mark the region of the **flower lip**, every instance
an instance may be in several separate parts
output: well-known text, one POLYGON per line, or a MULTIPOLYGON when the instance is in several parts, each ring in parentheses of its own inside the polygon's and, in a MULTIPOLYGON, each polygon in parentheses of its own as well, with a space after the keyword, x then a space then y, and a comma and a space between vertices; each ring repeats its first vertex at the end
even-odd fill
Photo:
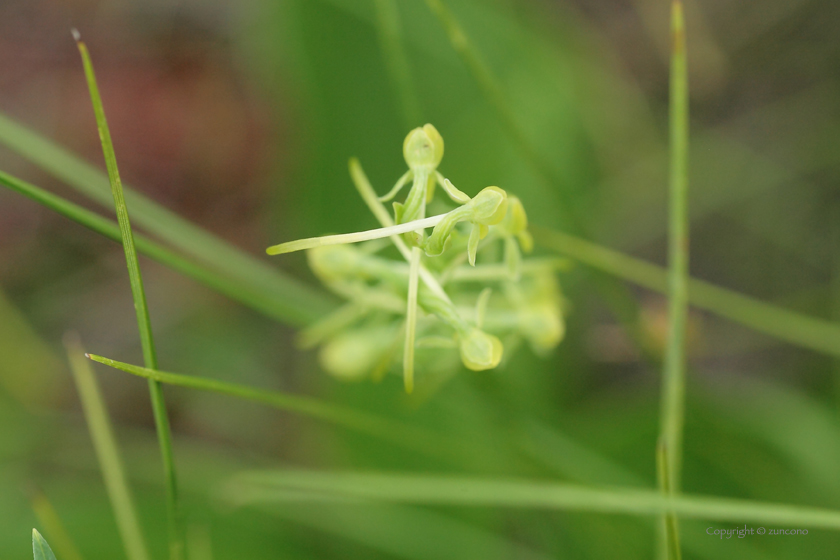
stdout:
POLYGON ((403 149, 405 160, 409 167, 413 169, 420 167, 425 167, 431 169, 435 169, 439 164, 442 159, 444 151, 444 143, 442 137, 434 126, 430 124, 427 124, 422 127, 415 128, 405 138, 403 149))
POLYGON ((491 186, 483 189, 469 203, 472 207, 472 216, 470 221, 484 225, 495 225, 501 222, 505 217, 508 207, 508 200, 507 193, 499 187, 491 186))

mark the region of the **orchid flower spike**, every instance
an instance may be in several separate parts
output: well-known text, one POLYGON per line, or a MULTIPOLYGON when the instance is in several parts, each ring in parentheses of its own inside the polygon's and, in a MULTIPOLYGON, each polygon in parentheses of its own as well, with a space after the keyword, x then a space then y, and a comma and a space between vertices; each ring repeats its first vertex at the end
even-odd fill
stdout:
POLYGON ((522 252, 529 253, 533 244, 527 228, 529 224, 521 201, 497 187, 487 187, 472 198, 459 190, 437 170, 444 155, 444 141, 435 127, 428 124, 410 131, 403 144, 403 154, 408 168, 386 196, 379 198, 356 160, 351 160, 350 171, 355 186, 382 227, 365 231, 297 240, 267 248, 269 255, 305 250, 313 273, 332 291, 347 301, 343 306, 302 332, 298 343, 305 348, 319 347, 322 368, 342 380, 379 379, 401 358, 405 390, 412 393, 415 383, 415 363, 424 364, 428 373, 460 363, 469 370, 485 372, 500 365, 504 351, 503 340, 526 339, 537 353, 546 353, 564 338, 562 300, 555 276, 558 268, 553 259, 523 259, 522 252), (447 212, 427 218, 427 207, 438 184, 456 206, 447 212), (504 256, 500 259, 491 250, 476 268, 477 253, 490 245, 490 239, 504 242, 504 256), (404 202, 395 202, 393 215, 382 205, 411 183, 404 202), (469 224, 469 239, 452 242, 459 223, 469 224), (396 260, 379 251, 389 245, 388 238, 400 255, 396 260), (500 287, 502 296, 490 296, 500 287))

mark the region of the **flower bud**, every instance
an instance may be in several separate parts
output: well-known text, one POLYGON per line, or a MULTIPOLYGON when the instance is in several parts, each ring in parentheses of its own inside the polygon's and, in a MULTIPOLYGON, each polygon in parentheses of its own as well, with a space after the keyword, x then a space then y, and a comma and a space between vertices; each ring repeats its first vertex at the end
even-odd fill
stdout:
POLYGON ((477 328, 473 328, 466 335, 461 337, 460 342, 460 353, 463 364, 469 369, 475 371, 481 371, 495 368, 500 362, 503 352, 503 346, 500 340, 496 337, 486 333, 477 328))
POLYGON ((434 126, 426 123, 423 127, 412 130, 405 139, 403 149, 405 160, 409 167, 413 169, 419 167, 427 167, 434 170, 439 164, 442 159, 444 151, 444 143, 441 136, 434 126))

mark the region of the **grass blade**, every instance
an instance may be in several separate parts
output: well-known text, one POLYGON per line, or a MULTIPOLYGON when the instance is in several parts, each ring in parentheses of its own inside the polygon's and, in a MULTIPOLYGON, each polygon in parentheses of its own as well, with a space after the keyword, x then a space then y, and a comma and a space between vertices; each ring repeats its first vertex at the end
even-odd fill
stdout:
POLYGON ((32 537, 34 560, 57 560, 49 545, 43 537, 34 527, 32 537))
MULTIPOLYGON (((680 0, 673 0, 671 6, 671 22, 672 48, 670 74, 669 123, 670 129, 669 231, 668 242, 669 255, 668 290, 668 333, 663 366, 659 441, 657 447, 657 465, 661 492, 672 497, 679 492, 681 477, 683 432, 685 409, 685 338, 688 309, 689 249, 688 184, 688 131, 689 127, 688 84, 684 19, 680 0)), ((665 559, 680 560, 678 517, 670 513, 663 517, 665 559)))
MULTIPOLYGON (((271 294, 275 301, 274 306, 285 322, 298 326, 306 325, 330 311, 331 303, 321 293, 288 276, 125 186, 123 186, 126 202, 132 209, 132 218, 145 230, 214 270, 224 274, 252 290, 271 294)), ((113 201, 108 177, 95 167, 68 151, 0 114, 0 143, 69 185, 104 208, 112 207, 113 201)))
POLYGON ((234 477, 223 490, 224 497, 232 495, 254 504, 274 502, 290 495, 317 494, 319 499, 331 498, 342 501, 381 501, 385 502, 436 505, 528 508, 646 516, 658 516, 672 511, 682 517, 729 522, 747 522, 772 525, 789 525, 805 528, 840 530, 840 511, 821 508, 714 497, 680 495, 664 496, 657 490, 633 490, 618 488, 598 488, 562 483, 550 483, 519 479, 401 474, 379 474, 344 472, 289 471, 247 471, 234 477))
POLYGON ((547 158, 543 156, 526 134, 518 121, 500 82, 483 59, 478 50, 470 40, 463 28, 444 0, 425 0, 426 5, 438 20, 448 37, 452 47, 465 63, 485 98, 497 113, 502 124, 523 156, 545 183, 554 186, 550 191, 559 195, 561 203, 558 208, 564 223, 573 224, 575 230, 581 230, 586 223, 576 217, 571 199, 562 179, 547 158))
MULTIPOLYGON (((148 309, 131 226, 109 130, 92 63, 85 44, 80 39, 78 32, 74 30, 74 35, 82 60, 102 146, 112 192, 128 269, 144 360, 147 367, 156 369, 157 365, 156 354, 148 309)), ((184 556, 182 532, 180 528, 178 508, 177 485, 172 449, 170 428, 161 385, 157 381, 149 380, 149 389, 164 468, 167 492, 167 512, 168 516, 171 560, 181 560, 184 556)))
POLYGON ((149 560, 149 556, 136 511, 133 498, 127 483, 124 465, 119 452, 108 412, 89 361, 84 358, 84 353, 77 338, 65 335, 65 343, 72 373, 81 401, 86 420, 119 531, 128 560, 149 560))
MULTIPOLYGON (((138 251, 154 260, 179 272, 257 311, 280 321, 289 321, 288 306, 285 297, 280 297, 277 291, 269 290, 262 286, 244 282, 240 279, 232 277, 206 265, 187 258, 142 235, 135 234, 135 244, 138 251)), ((0 184, 27 197, 108 238, 121 244, 121 235, 117 223, 49 192, 0 171, 0 184)), ((313 313, 310 321, 315 319, 319 316, 313 313)))
POLYGON ((100 356, 90 354, 86 356, 96 362, 157 382, 213 392, 256 402, 278 409, 301 414, 391 442, 406 448, 424 453, 431 456, 452 459, 466 454, 464 443, 452 440, 442 436, 388 419, 306 397, 217 380, 160 371, 124 363, 100 356))
MULTIPOLYGON (((688 301, 692 305, 781 340, 831 356, 840 356, 840 326, 831 322, 788 310, 697 279, 688 279, 688 301)), ((667 293, 667 271, 661 267, 564 233, 540 227, 530 226, 536 242, 544 247, 588 266, 659 293, 667 293)))

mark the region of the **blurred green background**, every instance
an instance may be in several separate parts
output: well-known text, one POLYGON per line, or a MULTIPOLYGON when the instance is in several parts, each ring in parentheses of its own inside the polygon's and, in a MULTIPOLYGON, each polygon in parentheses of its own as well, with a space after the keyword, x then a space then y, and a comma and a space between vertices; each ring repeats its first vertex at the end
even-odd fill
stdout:
MULTIPOLYGON (((666 244, 668 2, 661 0, 451 0, 448 4, 504 90, 513 117, 536 152, 523 151, 422 0, 398 0, 399 15, 421 122, 408 119, 380 47, 375 0, 176 1, 8 0, 0 4, 0 111, 103 167, 100 147, 81 67, 69 30, 78 27, 93 55, 124 181, 168 208, 317 288, 301 254, 267 260, 265 246, 290 239, 375 227, 347 174, 347 158, 358 156, 377 190, 384 193, 404 171, 401 142, 409 128, 431 121, 446 139, 443 173, 469 195, 496 184, 522 198, 532 223, 576 234, 662 265, 666 244)), ((212 498, 220 482, 244 468, 284 467, 519 476, 593 484, 654 487, 661 356, 666 326, 665 299, 576 265, 560 276, 568 307, 567 338, 553 355, 541 359, 521 348, 504 368, 482 373, 462 372, 431 394, 409 399, 397 375, 376 383, 343 384, 319 370, 315 353, 296 350, 293 329, 253 312, 145 258, 141 260, 162 369, 310 395, 428 428, 471 443, 469 453, 434 459, 315 421, 215 395, 166 387, 186 519, 194 543, 212 544, 213 559, 326 558, 652 558, 656 541, 652 519, 525 510, 292 503, 269 508, 223 508, 212 498)), ((840 107, 838 5, 826 0, 712 1, 686 3, 692 113, 691 118, 691 275, 809 315, 829 319, 840 317, 840 159, 840 107)), ((64 332, 76 331, 89 351, 131 363, 142 362, 122 248, 16 194, 0 189, 0 548, 3 558, 29 558, 34 494, 47 496, 86 559, 122 557, 123 552, 61 343, 64 332)), ((840 504, 840 367, 835 359, 794 347, 705 313, 691 312, 683 489, 687 492, 832 507, 840 504)), ((145 381, 97 367, 154 557, 165 557, 166 543, 163 479, 145 381)), ((803 536, 719 540, 705 531, 733 524, 683 522, 684 558, 836 558, 840 535, 816 529, 803 536)), ((0 169, 89 206, 78 194, 0 145, 0 169)))

